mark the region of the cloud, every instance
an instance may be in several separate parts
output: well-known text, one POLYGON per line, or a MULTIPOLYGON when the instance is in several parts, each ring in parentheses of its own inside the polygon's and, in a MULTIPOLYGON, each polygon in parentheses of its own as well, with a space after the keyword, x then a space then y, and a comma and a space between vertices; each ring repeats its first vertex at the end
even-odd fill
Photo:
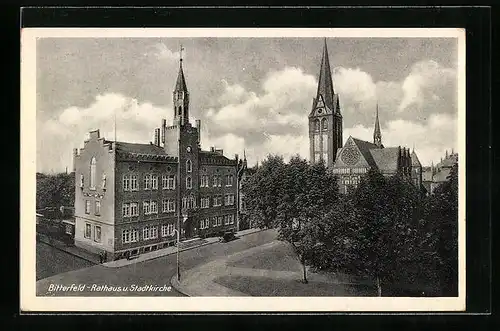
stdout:
MULTIPOLYGON (((440 114, 434 114, 424 123, 420 123, 399 119, 388 121, 386 127, 382 126, 382 141, 385 147, 398 146, 410 148, 414 146, 418 157, 423 165, 430 165, 432 162, 437 163, 444 154, 446 150, 457 149, 457 119, 454 115, 438 113, 440 114)), ((350 135, 359 139, 369 141, 373 141, 373 127, 368 127, 359 125, 344 129, 344 143, 350 135)))
MULTIPOLYGON (((157 43, 150 47, 150 52, 145 53, 146 56, 151 55, 155 56, 159 59, 174 60, 178 61, 180 58, 180 51, 175 51, 175 52, 171 50, 163 43, 157 43)), ((182 55, 184 59, 186 58, 186 54, 185 49, 183 49, 182 54, 182 55)))
POLYGON ((96 96, 95 100, 87 107, 70 107, 62 111, 58 117, 49 119, 45 121, 41 120, 37 123, 37 168, 43 171, 62 171, 66 165, 71 169, 72 163, 72 148, 82 147, 89 130, 100 129, 101 135, 110 140, 114 140, 115 121, 116 114, 116 127, 117 137, 119 141, 139 142, 146 143, 153 140, 154 128, 160 126, 162 117, 171 120, 172 111, 156 107, 149 103, 141 103, 137 100, 118 94, 110 93, 96 96))
POLYGON ((413 65, 411 72, 405 79, 402 84, 402 88, 404 92, 404 96, 399 105, 398 110, 401 111, 405 110, 409 105, 415 104, 421 107, 428 99, 436 101, 441 100, 440 94, 443 87, 452 85, 456 80, 456 73, 453 69, 443 67, 435 61, 429 60, 431 61, 421 61, 413 65))

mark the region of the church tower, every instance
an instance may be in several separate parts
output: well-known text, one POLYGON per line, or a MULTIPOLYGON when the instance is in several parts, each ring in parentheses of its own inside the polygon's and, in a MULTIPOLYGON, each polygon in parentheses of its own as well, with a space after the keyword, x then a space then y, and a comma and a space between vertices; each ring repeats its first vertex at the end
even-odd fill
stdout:
POLYGON ((181 47, 180 63, 178 75, 173 95, 174 119, 174 123, 180 122, 181 127, 189 122, 189 95, 184 74, 182 65, 183 61, 182 56, 182 52, 183 48, 181 47))
POLYGON ((342 138, 343 124, 342 116, 340 110, 338 95, 334 92, 326 39, 325 37, 319 76, 319 80, 316 97, 313 100, 312 109, 309 116, 310 162, 318 162, 323 159, 328 168, 332 167, 335 161, 337 150, 342 147, 343 140, 342 138))
POLYGON ((379 113, 378 104, 377 102, 376 109, 376 115, 374 131, 373 138, 373 143, 379 147, 379 148, 383 148, 382 142, 382 138, 381 133, 379 121, 379 113))

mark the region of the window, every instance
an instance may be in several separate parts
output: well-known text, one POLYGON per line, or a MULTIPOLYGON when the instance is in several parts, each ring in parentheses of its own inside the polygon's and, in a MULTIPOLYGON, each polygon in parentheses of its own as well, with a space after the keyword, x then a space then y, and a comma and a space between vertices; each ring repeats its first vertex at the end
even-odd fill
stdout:
POLYGON ((222 185, 222 177, 220 176, 216 177, 218 178, 218 187, 221 187, 222 185))
POLYGON ((130 204, 128 203, 124 203, 122 206, 122 216, 125 217, 129 217, 131 216, 130 211, 130 204))
POLYGON ((99 201, 95 201, 95 215, 99 216, 100 214, 101 202, 99 201))
POLYGON ((217 187, 218 181, 218 180, 217 176, 213 176, 213 187, 217 187))
POLYGON ((150 188, 151 176, 148 174, 147 173, 144 177, 144 190, 149 190, 150 188))
POLYGON ((85 223, 85 228, 84 237, 90 239, 91 237, 91 224, 87 223, 85 223))
POLYGON ((328 125, 327 120, 326 118, 323 118, 321 122, 322 130, 325 131, 328 129, 328 125))
POLYGON ((150 205, 149 201, 144 201, 143 204, 143 211, 144 215, 149 215, 150 213, 150 205))
POLYGON ((151 185, 153 190, 157 190, 158 188, 158 176, 156 175, 151 175, 151 185))
POLYGON ((200 229, 206 229, 210 226, 210 222, 209 218, 205 218, 200 221, 200 229))
POLYGON ((314 122, 314 130, 316 131, 320 131, 320 122, 317 118, 314 122))
POLYGON ((130 206, 130 216, 138 216, 139 214, 138 207, 138 203, 131 203, 129 204, 130 206))
POLYGON ((192 179, 189 175, 187 178, 186 176, 186 189, 191 189, 192 187, 192 179))
POLYGON ((191 173, 192 171, 192 164, 191 160, 187 160, 186 163, 186 171, 187 173, 191 173))
POLYGON ((322 151, 323 153, 327 153, 328 151, 328 135, 326 134, 322 134, 322 151))
POLYGON ((101 242, 101 227, 99 226, 95 226, 94 239, 95 242, 101 242))
POLYGON ((227 175, 226 178, 226 186, 232 186, 233 184, 233 175, 227 175))
POLYGON ((161 229, 162 237, 170 236, 174 234, 174 226, 173 224, 170 224, 166 225, 162 225, 161 229))
POLYGON ((102 180, 102 189, 104 190, 106 189, 107 179, 106 175, 104 174, 103 173, 102 180))
POLYGON ((152 214, 156 214, 158 213, 157 202, 158 201, 150 201, 150 213, 152 214))
POLYGON ((173 175, 167 175, 167 181, 166 188, 164 185, 164 188, 172 190, 175 189, 175 176, 173 175))
POLYGON ((90 168, 90 189, 96 190, 95 189, 96 181, 96 160, 94 156, 91 161, 90 168))
POLYGON ((213 217, 212 222, 212 227, 216 227, 217 225, 217 217, 213 217))
POLYGON ((229 215, 224 215, 224 225, 229 225, 229 215))
POLYGON ((162 175, 162 188, 165 189, 167 188, 167 175, 162 175))
POLYGON ((147 240, 150 239, 150 228, 148 227, 144 227, 143 230, 143 240, 147 240))
POLYGON ((154 239, 158 238, 158 227, 156 226, 151 226, 150 229, 150 239, 154 239))
POLYGON ((90 202, 91 201, 87 200, 85 202, 85 212, 86 214, 90 214, 90 202))
POLYGON ((122 230, 122 243, 127 243, 131 242, 131 230, 127 230, 129 229, 125 230, 122 230))
POLYGON ((188 196, 190 197, 184 197, 182 201, 182 208, 185 209, 192 209, 196 207, 196 205, 195 198, 192 196, 188 196))
POLYGON ((210 197, 202 197, 200 200, 201 209, 202 208, 209 208, 210 204, 210 197))
POLYGON ((167 202, 167 211, 170 212, 174 212, 175 210, 175 201, 171 199, 168 199, 167 202))
POLYGON ((219 206, 223 205, 222 204, 222 196, 218 195, 213 198, 213 205, 214 207, 219 206))
POLYGON ((234 215, 230 214, 232 215, 229 215, 229 222, 230 224, 234 224, 234 215))
POLYGON ((203 175, 202 174, 201 179, 200 187, 209 187, 209 177, 207 175, 203 175))
POLYGON ((131 175, 130 178, 130 190, 132 191, 136 191, 138 190, 138 186, 137 175, 131 175))
POLYGON ((182 199, 182 209, 187 209, 187 199, 188 198, 184 197, 182 199))
POLYGON ((84 177, 82 173, 80 176, 80 188, 83 188, 84 186, 84 177))
POLYGON ((139 231, 135 229, 133 231, 132 229, 131 236, 131 241, 133 242, 137 242, 138 240, 139 235, 139 231))
POLYGON ((227 205, 234 205, 234 203, 235 199, 234 194, 226 194, 224 198, 224 204, 227 205))
POLYGON ((123 178, 123 190, 125 191, 129 191, 131 189, 130 176, 128 175, 124 175, 123 178))
POLYGON ((218 216, 217 219, 217 226, 221 226, 222 224, 222 216, 218 216))

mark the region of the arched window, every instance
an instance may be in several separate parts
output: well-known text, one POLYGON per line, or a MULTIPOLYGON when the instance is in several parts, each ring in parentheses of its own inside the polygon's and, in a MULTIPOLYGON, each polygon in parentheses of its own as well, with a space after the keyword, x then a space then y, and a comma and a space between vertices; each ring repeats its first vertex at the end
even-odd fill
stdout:
POLYGON ((182 109, 180 105, 178 108, 178 115, 181 115, 182 109))
POLYGON ((323 118, 321 122, 322 129, 323 131, 327 130, 327 119, 325 118, 323 118))
POLYGON ((314 122, 314 130, 316 131, 320 131, 320 123, 319 119, 316 119, 314 122))
POLYGON ((90 168, 90 187, 91 189, 95 189, 96 181, 96 160, 94 156, 91 161, 90 168))
POLYGON ((186 163, 186 172, 191 173, 192 171, 192 162, 189 160, 187 160, 186 163))
POLYGON ((189 175, 187 178, 186 176, 186 189, 191 189, 192 187, 192 179, 189 175))

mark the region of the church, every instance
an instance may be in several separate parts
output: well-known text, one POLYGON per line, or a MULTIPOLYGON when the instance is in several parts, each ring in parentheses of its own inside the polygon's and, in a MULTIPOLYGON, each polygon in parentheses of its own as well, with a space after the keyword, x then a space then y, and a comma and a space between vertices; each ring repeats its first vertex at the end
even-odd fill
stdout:
POLYGON ((309 122, 310 156, 311 162, 318 162, 322 160, 325 164, 339 179, 339 188, 342 193, 346 193, 350 190, 356 188, 360 181, 362 176, 372 169, 378 170, 385 176, 392 176, 399 173, 419 189, 423 189, 422 182, 422 166, 414 150, 410 153, 408 148, 399 146, 395 147, 387 147, 383 145, 377 104, 373 137, 373 143, 349 136, 343 146, 343 119, 340 108, 339 95, 334 92, 333 83, 330 66, 327 44, 325 38, 323 49, 316 97, 313 99, 312 108, 308 118, 309 122))

